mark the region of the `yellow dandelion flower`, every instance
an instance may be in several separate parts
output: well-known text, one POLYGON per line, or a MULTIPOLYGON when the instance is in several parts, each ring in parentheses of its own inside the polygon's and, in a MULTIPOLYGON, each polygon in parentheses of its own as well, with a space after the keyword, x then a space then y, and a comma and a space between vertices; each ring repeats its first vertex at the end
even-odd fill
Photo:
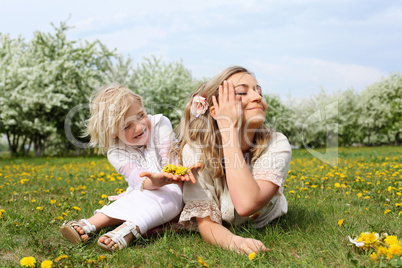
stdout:
POLYGON ((198 263, 204 267, 209 267, 209 265, 203 261, 203 260, 199 255, 198 257, 198 263))
POLYGON ((49 260, 46 260, 41 263, 41 268, 49 268, 53 267, 53 261, 49 260))
POLYGON ((380 245, 377 249, 378 256, 382 256, 387 254, 387 250, 388 251, 386 247, 381 246, 380 245))
POLYGON ((56 202, 56 200, 52 200, 54 199, 50 200, 50 202, 51 204, 55 204, 56 202))
POLYGON ((30 256, 31 257, 25 257, 20 260, 20 265, 26 267, 34 267, 36 263, 36 262, 35 258, 30 256))
POLYGON ((393 235, 390 235, 388 236, 384 239, 385 243, 389 246, 393 244, 396 244, 398 242, 397 237, 393 235))
POLYGON ((341 226, 343 225, 344 221, 344 219, 341 219, 338 221, 338 225, 341 226))
POLYGON ((369 255, 372 261, 377 261, 378 259, 378 257, 376 253, 374 251, 373 253, 369 255))
POLYGON ((78 211, 82 211, 81 210, 79 207, 75 206, 74 206, 71 208, 78 211))
POLYGON ((95 263, 96 261, 97 260, 89 259, 85 261, 86 263, 91 264, 95 263))
POLYGON ((402 206, 402 203, 396 203, 395 206, 398 207, 402 206))
POLYGON ((291 190, 293 191, 289 191, 290 194, 295 194, 295 191, 291 190))
POLYGON ((39 206, 37 207, 36 208, 36 209, 42 211, 43 209, 44 208, 39 206))
POLYGON ((388 209, 389 210, 385 210, 384 213, 385 216, 387 214, 392 211, 388 209))
POLYGON ((60 256, 54 259, 56 260, 53 261, 58 262, 63 259, 68 258, 68 256, 66 255, 62 255, 60 256))
POLYGON ((31 201, 32 203, 36 202, 36 199, 32 199, 31 201))
POLYGON ((394 255, 401 256, 402 254, 402 246, 398 244, 395 243, 395 244, 390 245, 388 249, 388 253, 394 255))
POLYGON ((70 187, 70 191, 73 192, 74 192, 75 189, 72 187, 70 187))
POLYGON ((248 257, 249 260, 253 260, 256 256, 256 254, 257 253, 253 252, 249 254, 248 257))
POLYGON ((341 187, 340 183, 335 183, 334 185, 336 189, 341 187))
POLYGON ((386 255, 386 257, 389 261, 390 260, 393 258, 393 254, 392 254, 388 252, 386 255))
POLYGON ((362 193, 358 193, 357 196, 357 197, 361 197, 362 195, 362 193))
POLYGON ((98 256, 97 260, 99 261, 107 258, 105 257, 107 256, 102 255, 98 256))
POLYGON ((102 200, 98 202, 100 203, 98 204, 103 205, 104 203, 104 201, 102 200))
POLYGON ((57 219, 61 220, 65 219, 61 216, 58 216, 57 219))
POLYGON ((109 197, 105 194, 102 194, 101 197, 102 198, 106 198, 109 197))

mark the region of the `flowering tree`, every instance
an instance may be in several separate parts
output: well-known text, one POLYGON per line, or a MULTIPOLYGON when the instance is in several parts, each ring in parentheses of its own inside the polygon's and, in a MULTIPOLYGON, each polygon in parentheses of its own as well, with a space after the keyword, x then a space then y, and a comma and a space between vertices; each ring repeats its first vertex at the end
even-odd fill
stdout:
POLYGON ((399 73, 391 74, 390 76, 383 79, 379 82, 375 83, 368 87, 362 92, 360 106, 362 116, 358 120, 360 126, 364 132, 368 144, 385 142, 381 137, 385 137, 385 141, 389 143, 393 142, 397 145, 401 144, 402 122, 402 77, 399 73))
POLYGON ((143 97, 145 106, 148 112, 152 114, 161 113, 169 118, 174 126, 179 123, 185 103, 191 92, 194 91, 200 82, 193 79, 190 71, 186 68, 182 62, 177 62, 165 63, 154 57, 149 58, 145 58, 143 62, 139 64, 135 72, 135 91, 143 97))
MULTIPOLYGON (((103 80, 103 75, 110 67, 110 60, 115 55, 98 41, 90 43, 79 44, 75 41, 68 41, 65 33, 68 29, 65 23, 61 23, 59 28, 54 27, 56 34, 35 32, 34 37, 28 44, 21 39, 11 40, 7 37, 2 37, 1 68, 0 84, 1 88, 0 99, 2 108, 1 125, 1 131, 7 135, 11 154, 23 153, 28 143, 27 150, 33 144, 36 156, 42 155, 45 147, 50 141, 50 136, 60 141, 59 148, 63 145, 67 151, 72 146, 65 137, 64 126, 64 120, 69 110, 78 104, 87 102, 91 92, 103 80)), ((75 122, 71 129, 75 136, 80 136, 81 130, 75 122)), ((87 110, 82 110, 78 115, 87 112, 87 110)))

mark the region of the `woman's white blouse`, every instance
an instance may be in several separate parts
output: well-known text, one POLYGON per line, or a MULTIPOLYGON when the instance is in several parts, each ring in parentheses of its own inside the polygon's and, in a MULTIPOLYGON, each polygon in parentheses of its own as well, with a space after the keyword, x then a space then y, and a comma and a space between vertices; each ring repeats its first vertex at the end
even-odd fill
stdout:
MULTIPOLYGON (((288 173, 291 157, 291 147, 286 137, 282 134, 277 132, 272 132, 270 141, 261 156, 252 164, 248 166, 255 180, 263 180, 271 182, 279 186, 278 192, 270 202, 258 212, 249 217, 241 217, 236 212, 225 180, 215 179, 211 173, 206 170, 200 172, 193 170, 197 183, 185 182, 183 190, 183 199, 185 206, 180 217, 180 222, 188 229, 197 229, 196 218, 204 218, 209 216, 211 220, 221 224, 225 223, 235 225, 244 223, 248 221, 257 228, 264 226, 269 222, 287 212, 287 202, 283 192, 284 184, 288 173)), ((190 166, 198 162, 201 156, 201 150, 186 145, 183 149, 183 166, 190 166)))

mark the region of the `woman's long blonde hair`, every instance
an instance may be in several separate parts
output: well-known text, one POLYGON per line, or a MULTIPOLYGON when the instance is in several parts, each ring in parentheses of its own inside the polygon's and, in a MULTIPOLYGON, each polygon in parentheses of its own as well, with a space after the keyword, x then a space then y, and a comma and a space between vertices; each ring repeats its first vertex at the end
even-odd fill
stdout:
POLYGON ((142 98, 129 89, 115 82, 111 84, 101 88, 97 91, 95 91, 90 101, 90 110, 91 116, 88 122, 84 136, 90 135, 90 147, 99 147, 98 153, 101 154, 106 152, 113 143, 117 141, 117 134, 124 121, 124 117, 127 111, 135 100, 141 105, 143 105, 142 98))
MULTIPOLYGON (((238 66, 233 66, 224 70, 212 79, 200 85, 195 92, 192 93, 186 105, 180 124, 176 130, 178 133, 178 146, 172 151, 174 156, 182 160, 183 154, 183 147, 187 144, 194 148, 198 148, 202 151, 202 156, 200 160, 203 164, 203 169, 207 169, 216 178, 224 178, 224 174, 222 140, 217 123, 210 114, 209 109, 203 114, 198 117, 193 116, 190 112, 193 98, 196 94, 205 98, 209 105, 213 106, 212 95, 218 100, 218 90, 220 85, 231 76, 238 73, 243 73, 255 76, 245 68, 238 66)), ((263 124, 257 130, 254 139, 253 144, 249 150, 251 162, 254 162, 261 154, 265 150, 266 146, 270 139, 271 130, 263 124)))

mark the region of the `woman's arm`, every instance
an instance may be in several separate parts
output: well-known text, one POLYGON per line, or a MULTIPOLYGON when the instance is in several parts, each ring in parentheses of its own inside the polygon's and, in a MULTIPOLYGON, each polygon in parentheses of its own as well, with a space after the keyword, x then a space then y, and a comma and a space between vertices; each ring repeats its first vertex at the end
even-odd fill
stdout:
POLYGON ((253 252, 264 251, 270 251, 264 245, 261 241, 255 239, 249 238, 245 238, 235 235, 223 226, 211 220, 209 216, 205 218, 197 218, 197 222, 200 234, 206 242, 217 245, 225 249, 229 249, 238 253, 249 254, 253 252))
POLYGON ((225 170, 228 187, 232 201, 237 212, 241 216, 249 216, 256 212, 266 205, 277 192, 279 187, 271 182, 263 181, 256 181, 253 177, 245 161, 241 146, 241 140, 239 135, 242 117, 241 97, 235 95, 235 90, 231 81, 230 81, 219 87, 219 103, 213 97, 213 114, 217 115, 214 117, 217 121, 222 139, 223 150, 225 161, 225 170))

